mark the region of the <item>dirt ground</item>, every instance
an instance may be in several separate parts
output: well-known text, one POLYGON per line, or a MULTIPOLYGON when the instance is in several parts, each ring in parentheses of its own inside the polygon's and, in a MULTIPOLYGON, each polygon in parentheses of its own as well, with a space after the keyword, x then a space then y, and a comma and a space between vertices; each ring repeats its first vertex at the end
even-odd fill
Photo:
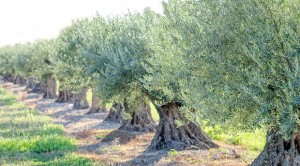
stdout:
POLYGON ((12 92, 16 95, 18 100, 22 100, 29 108, 34 108, 38 110, 43 114, 51 117, 55 123, 61 124, 65 127, 65 132, 76 139, 78 143, 78 147, 76 153, 81 156, 92 159, 97 163, 103 163, 106 165, 119 165, 123 166, 140 165, 144 166, 149 165, 163 166, 176 165, 191 166, 195 165, 200 166, 242 166, 249 165, 255 156, 251 155, 247 150, 240 146, 228 145, 221 142, 216 142, 221 148, 206 150, 164 151, 147 151, 147 148, 150 143, 154 133, 146 133, 130 132, 118 130, 119 124, 117 123, 104 121, 104 120, 108 113, 98 113, 85 115, 89 109, 77 110, 73 110, 71 103, 55 103, 53 99, 42 99, 42 94, 30 93, 26 91, 24 86, 15 85, 11 83, 0 82, 0 86, 12 92))

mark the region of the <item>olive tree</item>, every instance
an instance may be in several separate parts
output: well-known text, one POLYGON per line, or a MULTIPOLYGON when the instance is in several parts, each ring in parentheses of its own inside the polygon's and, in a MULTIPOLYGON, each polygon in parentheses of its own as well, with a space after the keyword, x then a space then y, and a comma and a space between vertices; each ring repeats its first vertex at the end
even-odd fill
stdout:
POLYGON ((97 20, 103 22, 98 24, 102 27, 95 31, 93 35, 96 39, 97 43, 94 44, 90 50, 92 57, 95 57, 95 64, 90 67, 98 72, 96 88, 100 96, 99 96, 101 100, 108 100, 112 102, 116 102, 115 106, 119 109, 124 109, 121 111, 124 119, 120 128, 121 129, 140 131, 155 131, 155 124, 152 118, 148 99, 146 95, 142 92, 140 79, 145 72, 141 63, 145 58, 148 55, 145 40, 145 33, 151 25, 152 20, 151 15, 145 15, 136 13, 132 14, 129 13, 123 17, 114 17, 107 20, 97 20))
POLYGON ((89 77, 85 71, 85 68, 87 68, 88 64, 85 58, 81 54, 81 47, 83 44, 83 36, 89 20, 85 18, 86 19, 76 20, 68 27, 62 30, 57 40, 58 47, 58 51, 56 56, 55 65, 56 65, 55 69, 55 73, 56 77, 60 82, 60 95, 58 101, 60 102, 69 101, 71 98, 71 91, 73 92, 72 96, 73 100, 73 108, 78 109, 82 109, 90 107, 86 98, 87 93, 88 89, 89 77))
POLYGON ((193 25, 192 19, 195 15, 196 9, 194 5, 191 1, 174 1, 171 0, 164 4, 164 14, 149 31, 148 44, 150 54, 143 66, 147 72, 141 80, 144 88, 148 95, 155 105, 160 116, 160 120, 157 131, 153 139, 149 148, 154 150, 157 149, 185 149, 193 146, 203 149, 215 148, 217 145, 211 141, 203 131, 197 121, 201 120, 201 115, 206 111, 202 111, 204 104, 200 106, 196 103, 203 103, 202 98, 193 94, 193 90, 198 94, 202 94, 206 93, 206 89, 201 86, 196 89, 193 88, 197 78, 202 79, 200 74, 201 70, 197 67, 201 61, 201 50, 195 49, 194 45, 199 44, 193 33, 198 33, 199 29, 193 25))
POLYGON ((28 87, 26 88, 33 89, 34 87, 34 63, 36 62, 31 59, 34 57, 33 52, 34 48, 34 44, 30 43, 26 43, 24 44, 20 44, 18 45, 20 46, 16 47, 17 51, 17 58, 15 59, 15 63, 14 65, 16 69, 16 75, 17 75, 15 83, 25 85, 28 87))
POLYGON ((31 64, 32 66, 32 72, 31 72, 34 77, 38 79, 39 83, 36 87, 39 90, 43 93, 43 97, 45 98, 49 98, 53 99, 56 98, 57 94, 57 88, 56 81, 53 74, 54 66, 53 61, 51 61, 51 57, 55 55, 56 53, 55 40, 38 40, 33 43, 34 47, 32 50, 31 64))
POLYGON ((14 76, 13 76, 15 73, 14 66, 12 65, 13 63, 13 59, 15 59, 14 54, 15 56, 14 52, 15 50, 13 46, 5 46, 0 49, 0 67, 1 73, 4 77, 3 76, 4 80, 12 82, 14 81, 14 76))
POLYGON ((40 40, 33 43, 25 43, 15 44, 14 46, 10 46, 2 48, 2 54, 3 58, 1 62, 4 63, 0 66, 3 66, 1 70, 9 75, 9 80, 15 83, 20 84, 24 84, 26 83, 29 88, 34 88, 33 84, 33 79, 40 81, 38 88, 43 94, 44 98, 56 98, 56 82, 53 77, 53 71, 52 73, 53 67, 52 63, 49 58, 55 54, 54 44, 54 40, 40 40))
POLYGON ((91 107, 88 113, 87 114, 102 112, 107 112, 106 107, 106 103, 102 98, 101 102, 99 96, 102 96, 101 95, 97 90, 97 78, 100 72, 100 67, 99 66, 102 62, 101 56, 99 56, 103 51, 105 47, 106 37, 108 34, 107 29, 108 31, 108 24, 107 19, 104 18, 99 15, 95 15, 97 16, 92 17, 89 21, 84 29, 81 30, 85 31, 82 33, 83 41, 80 46, 80 56, 84 59, 85 59, 87 65, 83 68, 84 71, 89 79, 88 87, 92 90, 92 100, 91 107))
POLYGON ((191 1, 198 10, 192 13, 193 16, 191 24, 197 31, 188 30, 188 28, 181 28, 185 32, 189 32, 197 37, 200 44, 194 43, 195 48, 201 50, 201 58, 203 62, 199 66, 202 78, 210 78, 206 80, 197 80, 198 85, 209 83, 210 95, 218 99, 224 110, 214 110, 220 113, 245 114, 246 116, 242 120, 248 119, 251 127, 255 128, 263 125, 267 128, 267 135, 265 149, 251 165, 299 165, 300 138, 299 131, 299 73, 300 37, 300 6, 299 0, 287 0, 283 1, 275 0, 251 0, 239 1, 217 0, 215 1, 191 1))

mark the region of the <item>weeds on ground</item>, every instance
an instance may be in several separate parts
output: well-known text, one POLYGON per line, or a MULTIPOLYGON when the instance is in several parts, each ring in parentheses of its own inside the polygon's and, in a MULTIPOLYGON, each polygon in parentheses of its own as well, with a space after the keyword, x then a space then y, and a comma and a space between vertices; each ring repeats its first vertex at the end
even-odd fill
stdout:
POLYGON ((48 117, 40 115, 37 110, 28 109, 23 103, 17 102, 16 98, 10 93, 0 88, 0 165, 44 165, 42 166, 51 165, 62 165, 66 166, 71 165, 94 165, 91 160, 76 156, 73 152, 76 147, 75 144, 75 140, 64 135, 63 125, 60 125, 51 123, 51 119, 48 117))

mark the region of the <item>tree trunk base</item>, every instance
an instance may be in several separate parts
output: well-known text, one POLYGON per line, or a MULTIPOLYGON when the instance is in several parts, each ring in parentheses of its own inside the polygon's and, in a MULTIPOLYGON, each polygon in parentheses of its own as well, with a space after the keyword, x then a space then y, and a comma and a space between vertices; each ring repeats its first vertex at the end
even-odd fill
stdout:
POLYGON ((110 110, 108 115, 105 119, 104 121, 108 121, 112 122, 121 123, 123 119, 122 116, 122 114, 121 113, 123 108, 121 103, 115 103, 110 110))
POLYGON ((76 110, 85 109, 89 108, 89 105, 87 104, 80 104, 77 102, 76 101, 73 105, 73 109, 78 109, 76 110))
POLYGON ((107 105, 103 102, 101 106, 99 105, 100 103, 99 98, 98 98, 96 90, 93 87, 92 92, 92 102, 91 107, 88 113, 87 111, 87 114, 90 114, 103 112, 107 112, 106 106, 107 105))
POLYGON ((282 135, 275 132, 273 132, 267 136, 267 141, 264 149, 259 156, 255 159, 251 165, 254 166, 266 166, 264 165, 273 166, 299 166, 300 164, 300 134, 294 134, 290 140, 286 141, 284 140, 282 135))
POLYGON ((5 82, 9 81, 8 80, 8 74, 7 74, 3 75, 2 81, 3 80, 5 82))
POLYGON ((27 78, 25 79, 25 83, 26 87, 25 90, 29 90, 29 91, 34 89, 36 85, 33 78, 27 78))
POLYGON ((49 99, 53 99, 57 98, 56 89, 57 91, 56 83, 55 79, 50 75, 51 76, 48 76, 46 81, 44 83, 42 90, 44 94, 43 93, 43 98, 49 99))
POLYGON ((8 74, 7 77, 6 77, 8 82, 12 82, 12 84, 15 80, 15 76, 12 74, 8 74))
POLYGON ((14 82, 16 79, 15 75, 11 74, 8 81, 14 83, 14 82))
POLYGON ((26 87, 26 79, 22 78, 20 78, 20 85, 24 86, 25 85, 26 87))
POLYGON ((70 90, 62 90, 60 91, 59 92, 59 93, 58 97, 55 102, 60 103, 67 103, 72 101, 72 95, 70 90))
POLYGON ((14 84, 21 84, 21 80, 19 76, 16 76, 15 81, 14 79, 14 84))
POLYGON ((100 107, 91 107, 90 110, 85 114, 90 114, 99 113, 101 109, 100 107))
POLYGON ((218 146, 209 139, 199 126, 192 122, 187 123, 186 119, 179 112, 179 105, 176 103, 170 103, 157 108, 160 115, 160 121, 155 135, 149 147, 149 150, 156 150, 165 149, 170 150, 168 149, 182 150, 190 148, 204 149, 217 148, 218 146), (177 120, 182 122, 184 124, 179 127, 175 124, 177 120))
POLYGON ((103 113, 107 113, 108 112, 106 107, 91 107, 90 109, 86 114, 103 113))
POLYGON ((41 93, 42 92, 42 88, 41 84, 43 83, 40 82, 38 83, 35 84, 35 85, 29 93, 41 93))
POLYGON ((155 132, 156 128, 156 125, 151 115, 151 109, 149 104, 143 103, 139 108, 131 113, 131 118, 127 120, 123 120, 121 125, 119 129, 122 130, 132 131, 143 132, 155 132))
POLYGON ((88 89, 87 87, 83 87, 80 92, 73 95, 74 96, 73 105, 73 109, 84 109, 89 108, 89 106, 88 102, 86 98, 86 96, 88 89))

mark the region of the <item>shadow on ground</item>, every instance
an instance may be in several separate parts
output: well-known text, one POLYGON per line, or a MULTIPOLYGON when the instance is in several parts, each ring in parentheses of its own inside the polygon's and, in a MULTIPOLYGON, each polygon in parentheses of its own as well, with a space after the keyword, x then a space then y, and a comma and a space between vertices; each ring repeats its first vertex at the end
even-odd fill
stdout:
POLYGON ((118 163, 118 165, 125 166, 140 165, 145 166, 154 165, 160 161, 163 157, 167 156, 167 151, 147 151, 147 150, 145 151, 137 157, 131 160, 124 163, 118 163))
POLYGON ((126 144, 132 140, 138 138, 136 137, 145 133, 139 132, 130 132, 122 130, 115 130, 111 132, 107 135, 100 141, 105 142, 117 142, 119 144, 126 144))

